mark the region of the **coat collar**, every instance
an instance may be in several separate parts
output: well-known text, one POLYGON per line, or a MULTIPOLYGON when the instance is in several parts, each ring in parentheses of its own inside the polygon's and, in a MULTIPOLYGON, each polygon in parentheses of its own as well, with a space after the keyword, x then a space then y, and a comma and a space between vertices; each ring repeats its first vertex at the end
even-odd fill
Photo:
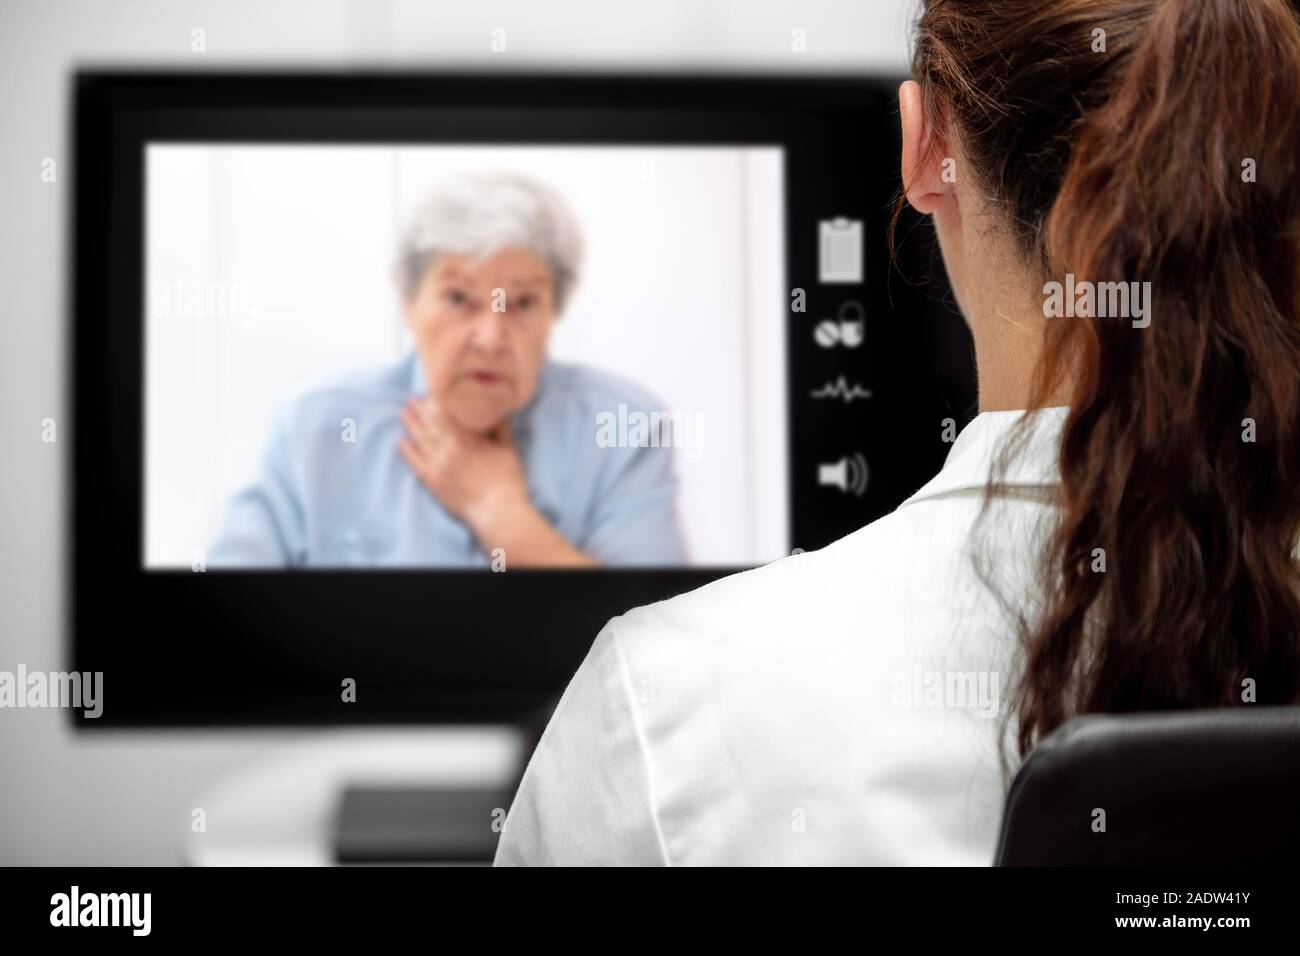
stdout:
POLYGON ((999 485, 1008 488, 1051 488, 1059 484, 1058 454, 1061 435, 1069 410, 1066 406, 1054 406, 1035 411, 1013 410, 980 413, 957 436, 940 473, 904 502, 902 506, 953 492, 984 489, 999 454, 1023 419, 1028 419, 1028 434, 1019 451, 1007 461, 999 485))

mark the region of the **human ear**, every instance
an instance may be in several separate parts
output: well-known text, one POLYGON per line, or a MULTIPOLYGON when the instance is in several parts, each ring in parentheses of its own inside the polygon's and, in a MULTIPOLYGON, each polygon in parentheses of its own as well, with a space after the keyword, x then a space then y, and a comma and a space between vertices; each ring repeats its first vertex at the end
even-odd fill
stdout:
POLYGON ((955 177, 945 175, 945 164, 953 162, 945 157, 925 110, 921 88, 915 81, 908 80, 899 88, 899 101, 902 130, 901 172, 905 196, 909 204, 919 212, 928 215, 936 211, 943 199, 954 192, 955 177))

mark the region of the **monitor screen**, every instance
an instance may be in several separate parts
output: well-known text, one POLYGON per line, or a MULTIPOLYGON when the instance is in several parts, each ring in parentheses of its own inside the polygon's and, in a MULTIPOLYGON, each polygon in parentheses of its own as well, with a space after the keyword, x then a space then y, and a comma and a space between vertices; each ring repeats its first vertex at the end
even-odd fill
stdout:
POLYGON ((70 647, 74 670, 103 672, 103 713, 83 728, 511 720, 533 717, 552 706, 605 622, 629 610, 835 541, 894 509, 938 471, 957 432, 976 410, 969 338, 951 303, 928 224, 904 210, 889 244, 899 188, 895 77, 82 71, 74 84, 75 187, 69 379, 72 387, 70 647))
POLYGON ((743 566, 768 562, 790 552, 787 486, 783 150, 779 145, 689 146, 151 143, 145 148, 145 315, 144 558, 145 568, 450 568, 743 566), (532 536, 504 528, 518 499, 527 499, 532 536))

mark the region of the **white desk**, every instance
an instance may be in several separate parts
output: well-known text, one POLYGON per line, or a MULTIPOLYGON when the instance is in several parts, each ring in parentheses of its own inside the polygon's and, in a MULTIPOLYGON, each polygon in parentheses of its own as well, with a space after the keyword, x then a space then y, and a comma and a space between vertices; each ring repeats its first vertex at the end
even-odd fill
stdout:
POLYGON ((349 784, 452 786, 510 786, 518 774, 525 744, 521 733, 513 728, 475 727, 448 729, 354 729, 314 733, 300 748, 256 762, 195 797, 191 807, 205 810, 206 832, 189 832, 181 850, 187 865, 216 866, 333 866, 334 825, 343 788, 349 784))

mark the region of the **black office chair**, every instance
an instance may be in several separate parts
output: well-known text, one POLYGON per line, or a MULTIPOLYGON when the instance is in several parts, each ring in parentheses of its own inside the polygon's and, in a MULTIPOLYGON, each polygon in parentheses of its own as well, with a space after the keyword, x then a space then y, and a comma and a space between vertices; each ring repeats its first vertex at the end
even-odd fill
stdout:
POLYGON ((1071 720, 1035 748, 1016 775, 1006 801, 996 862, 1000 866, 1248 865, 1294 863, 1300 859, 1300 707, 1256 708, 1246 704, 1239 708, 1130 715, 1090 715, 1071 720))

